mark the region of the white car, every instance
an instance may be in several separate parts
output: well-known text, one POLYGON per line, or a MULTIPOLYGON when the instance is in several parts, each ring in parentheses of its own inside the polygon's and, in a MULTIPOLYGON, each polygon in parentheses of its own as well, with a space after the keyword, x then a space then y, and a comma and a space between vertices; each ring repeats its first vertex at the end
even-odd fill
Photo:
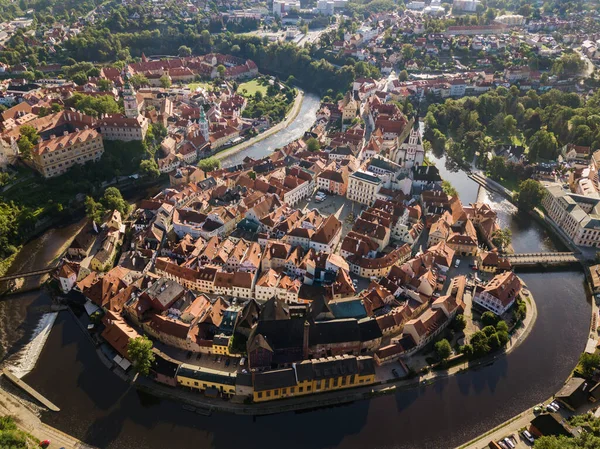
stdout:
POLYGON ((459 259, 457 259, 455 263, 455 268, 458 268, 460 264, 461 260, 459 259))
POLYGON ((522 436, 526 439, 525 440, 532 444, 534 444, 535 441, 532 434, 527 430, 525 430, 522 432, 522 436))
POLYGON ((512 449, 514 449, 516 446, 512 439, 513 438, 507 437, 502 440, 512 449))
POLYGON ((558 401, 554 401, 549 405, 552 405, 556 410, 556 411, 560 410, 560 407, 558 403, 556 402, 558 401))

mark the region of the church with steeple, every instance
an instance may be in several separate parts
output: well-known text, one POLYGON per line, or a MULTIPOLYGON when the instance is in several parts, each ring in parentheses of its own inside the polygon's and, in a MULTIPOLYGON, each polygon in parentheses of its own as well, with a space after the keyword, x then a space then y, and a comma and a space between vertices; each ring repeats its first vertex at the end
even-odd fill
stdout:
POLYGON ((391 160, 405 168, 409 169, 415 166, 423 165, 425 154, 420 127, 420 122, 416 116, 410 132, 402 143, 398 142, 398 146, 392 150, 390 157, 391 160))

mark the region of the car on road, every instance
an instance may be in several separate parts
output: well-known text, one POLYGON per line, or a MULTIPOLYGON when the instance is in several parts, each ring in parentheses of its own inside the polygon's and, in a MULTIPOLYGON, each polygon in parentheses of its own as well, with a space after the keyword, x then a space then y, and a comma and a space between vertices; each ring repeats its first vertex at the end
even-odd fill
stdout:
POLYGON ((461 262, 460 258, 459 260, 458 258, 455 263, 455 268, 458 268, 461 262))
POLYGON ((523 438, 527 441, 532 444, 534 444, 535 441, 532 434, 527 430, 524 430, 522 433, 523 438))
POLYGON ((230 365, 231 361, 228 357, 225 362, 225 367, 228 367, 230 365))
POLYGON ((399 378, 400 377, 396 369, 394 369, 396 368, 392 369, 392 371, 391 371, 393 375, 395 378, 399 378))

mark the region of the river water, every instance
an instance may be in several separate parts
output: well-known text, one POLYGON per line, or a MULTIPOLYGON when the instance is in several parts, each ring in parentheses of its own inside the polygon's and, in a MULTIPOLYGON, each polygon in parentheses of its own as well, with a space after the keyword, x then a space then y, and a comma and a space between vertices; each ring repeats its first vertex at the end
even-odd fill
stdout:
MULTIPOLYGON (((200 416, 183 410, 179 404, 141 394, 110 372, 99 360, 91 344, 68 313, 60 313, 35 369, 23 379, 62 408, 60 413, 49 413, 42 416, 45 422, 101 448, 128 449, 204 448, 231 449, 241 447, 267 449, 276 448, 421 449, 453 448, 548 397, 558 390, 576 363, 579 354, 584 348, 589 328, 591 308, 585 293, 583 273, 563 272, 521 274, 538 303, 538 318, 530 335, 516 350, 487 367, 438 381, 434 384, 344 406, 301 413, 291 413, 255 418, 215 413, 210 417, 200 416)), ((556 249, 555 244, 539 226, 515 215, 510 205, 492 196, 483 196, 498 212, 503 225, 513 228, 513 243, 517 251, 556 249)), ((22 310, 29 301, 44 301, 43 293, 24 298, 13 298, 1 304, 5 310, 14 310, 13 318, 2 322, 9 335, 29 318, 22 310)), ((450 180, 466 203, 477 200, 478 186, 462 173, 447 172, 443 160, 437 160, 443 177, 450 180)), ((266 147, 257 153, 253 157, 259 157, 269 151, 266 147)), ((303 130, 313 122, 299 123, 303 130)))
POLYGON ((315 121, 317 112, 320 105, 320 97, 312 93, 305 93, 304 99, 299 112, 297 116, 294 120, 288 127, 257 143, 252 145, 240 152, 230 156, 222 160, 222 166, 225 167, 240 164, 245 157, 251 157, 256 159, 264 157, 276 149, 280 148, 293 141, 303 136, 305 132, 315 121))

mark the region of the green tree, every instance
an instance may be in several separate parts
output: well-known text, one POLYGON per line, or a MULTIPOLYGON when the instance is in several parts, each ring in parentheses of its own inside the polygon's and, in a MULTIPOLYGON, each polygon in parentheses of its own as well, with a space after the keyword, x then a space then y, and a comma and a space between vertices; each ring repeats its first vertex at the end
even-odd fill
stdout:
POLYGON ((100 79, 98 82, 98 89, 99 87, 100 91, 105 92, 109 91, 113 86, 113 84, 110 80, 106 79, 100 79))
POLYGON ((103 196, 101 202, 105 209, 109 211, 118 210, 121 214, 124 219, 129 213, 130 206, 128 202, 124 200, 118 188, 114 187, 108 187, 105 191, 103 196))
POLYGON ((511 244, 512 238, 512 231, 508 228, 501 229, 494 231, 491 237, 491 243, 502 251, 506 249, 511 244))
POLYGON ((497 323, 499 319, 497 315, 490 311, 487 311, 482 314, 481 321, 484 326, 495 326, 497 323))
POLYGON ((148 86, 149 82, 145 75, 139 74, 135 74, 129 78, 129 83, 136 89, 137 89, 144 86, 148 86))
POLYGON ((204 171, 206 173, 208 173, 216 170, 220 168, 221 164, 220 160, 213 157, 208 157, 210 158, 201 159, 198 164, 198 167, 204 171))
POLYGON ((320 143, 316 138, 312 137, 306 141, 307 147, 308 150, 312 152, 317 151, 321 148, 320 143))
POLYGON ((136 372, 145 376, 149 374, 150 369, 155 359, 152 349, 153 345, 151 341, 145 336, 141 336, 129 340, 127 347, 128 356, 136 372))
POLYGON ((449 181, 445 180, 442 183, 442 190, 448 195, 454 197, 458 195, 457 191, 456 190, 449 181))
POLYGON ((501 320, 496 323, 495 327, 498 332, 508 332, 508 326, 506 322, 502 320, 501 320))
POLYGON ((553 160, 556 158, 559 146, 556 138, 554 134, 544 129, 541 129, 532 136, 529 142, 529 149, 528 156, 531 162, 535 162, 539 159, 553 160))
POLYGON ((414 57, 415 53, 415 49, 413 45, 409 44, 403 44, 402 49, 402 55, 404 60, 406 61, 410 60, 414 57))
POLYGON ((597 369, 600 369, 600 354, 595 353, 593 354, 585 353, 585 352, 580 355, 579 364, 581 368, 582 374, 587 378, 591 378, 594 374, 597 369))
POLYGON ((143 176, 152 179, 157 179, 160 175, 159 167, 154 159, 145 159, 140 162, 140 172, 143 176))
POLYGON ((178 55, 181 57, 188 57, 192 55, 192 51, 190 47, 183 45, 181 45, 178 50, 178 55))
POLYGON ((449 358, 452 352, 452 349, 450 344, 447 339, 443 339, 435 343, 434 347, 437 355, 439 359, 443 361, 449 358))
POLYGON ((540 205, 545 193, 543 186, 537 181, 532 179, 528 179, 520 183, 518 192, 516 195, 517 204, 519 208, 524 211, 530 211, 540 205))
POLYGON ((488 343, 488 338, 486 334, 481 331, 477 331, 471 336, 470 343, 473 348, 473 355, 476 357, 480 357, 485 355, 490 352, 491 349, 488 343))
POLYGON ((464 355, 468 358, 472 357, 474 354, 474 350, 472 345, 470 344, 466 344, 460 347, 460 353, 464 355))
POLYGON ((217 70, 219 78, 223 79, 226 71, 226 69, 224 65, 221 64, 217 66, 217 70))
POLYGON ((31 159, 32 153, 34 146, 27 136, 22 135, 19 139, 17 143, 18 148, 22 158, 27 160, 31 159))
POLYGON ((171 79, 168 75, 164 74, 166 75, 161 76, 159 80, 161 87, 166 88, 172 87, 171 86, 171 79))
POLYGON ((398 77, 399 81, 403 82, 408 80, 409 78, 408 72, 406 70, 402 70, 399 74, 398 77))
POLYGON ((95 201, 91 196, 87 196, 85 200, 86 216, 98 224, 102 223, 105 211, 103 205, 100 203, 95 201))
POLYGON ((29 125, 25 125, 20 128, 20 135, 23 136, 27 137, 32 144, 35 145, 38 143, 40 137, 36 129, 33 127, 29 125))
POLYGON ((505 159, 499 156, 495 156, 490 160, 488 161, 487 166, 487 171, 490 177, 495 180, 501 180, 505 176, 506 170, 506 164, 505 159))
POLYGON ((462 314, 457 314, 454 319, 452 323, 452 329, 457 332, 463 332, 467 325, 466 317, 462 314))

